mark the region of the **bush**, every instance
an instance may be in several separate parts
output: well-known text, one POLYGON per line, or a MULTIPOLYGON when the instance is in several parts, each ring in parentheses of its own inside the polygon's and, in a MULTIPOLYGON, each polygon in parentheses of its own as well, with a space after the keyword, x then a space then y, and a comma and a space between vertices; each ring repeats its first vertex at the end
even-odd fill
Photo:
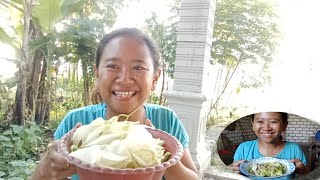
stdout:
POLYGON ((35 124, 28 121, 28 124, 24 126, 12 125, 5 127, 0 127, 3 131, 0 135, 0 179, 4 178, 5 179, 27 179, 35 169, 37 160, 39 159, 39 155, 44 152, 47 146, 48 142, 50 138, 46 136, 42 136, 45 134, 45 131, 35 124), (48 138, 41 138, 46 137, 48 138))

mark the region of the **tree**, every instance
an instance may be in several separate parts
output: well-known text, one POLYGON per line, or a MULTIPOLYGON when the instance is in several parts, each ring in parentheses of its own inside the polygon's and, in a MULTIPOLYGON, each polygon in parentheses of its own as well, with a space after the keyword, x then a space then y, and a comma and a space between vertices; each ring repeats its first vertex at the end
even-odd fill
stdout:
MULTIPOLYGON (((262 64, 262 71, 265 71, 271 61, 277 45, 277 41, 279 36, 279 32, 277 24, 277 16, 274 11, 271 1, 261 0, 217 0, 213 35, 213 39, 211 56, 213 65, 221 65, 217 75, 216 88, 217 98, 212 104, 211 109, 217 109, 218 103, 228 86, 236 71, 240 69, 241 65, 248 64, 262 64)), ((256 87, 268 82, 269 78, 267 77, 262 77, 262 79, 255 79, 253 84, 240 83, 240 87, 256 87)))
POLYGON ((103 0, 96 0, 94 1, 88 1, 85 5, 80 12, 66 19, 63 23, 65 30, 59 33, 61 38, 59 40, 59 47, 60 52, 56 55, 63 58, 68 62, 79 64, 77 63, 81 63, 82 72, 83 88, 83 101, 85 105, 89 104, 89 94, 90 94, 94 76, 93 69, 93 65, 95 62, 95 53, 96 45, 98 41, 105 33, 105 29, 109 29, 114 23, 117 17, 116 10, 123 6, 123 0, 116 0, 118 1, 110 0, 107 1, 103 0))
MULTIPOLYGON (((31 119, 32 121, 35 114, 35 104, 38 96, 37 91, 39 83, 36 86, 39 77, 35 76, 36 72, 39 72, 39 62, 42 62, 42 72, 47 75, 47 85, 50 90, 50 76, 47 72, 50 72, 50 67, 51 63, 48 62, 49 59, 44 57, 50 57, 52 51, 53 43, 52 38, 47 38, 48 42, 44 43, 48 45, 45 53, 41 52, 31 53, 29 43, 34 39, 43 38, 43 36, 53 31, 54 25, 57 22, 62 19, 62 17, 68 13, 71 13, 78 8, 81 8, 81 4, 83 4, 84 0, 68 0, 64 1, 60 0, 6 0, 0 2, 1 8, 7 9, 7 13, 9 13, 12 21, 17 22, 15 27, 10 27, 5 29, 11 29, 13 33, 8 34, 4 28, 1 28, 1 41, 5 43, 8 42, 6 38, 12 39, 12 42, 19 42, 18 46, 14 46, 16 50, 19 50, 18 56, 19 61, 18 62, 17 86, 14 111, 13 121, 19 124, 24 124, 25 120, 28 119, 31 110, 31 119), (37 65, 33 64, 37 61, 37 65), (27 100, 27 93, 29 98, 27 100)), ((49 93, 46 96, 46 103, 50 102, 50 91, 45 91, 49 93)), ((47 112, 49 105, 44 109, 39 110, 43 112, 47 112)), ((7 44, 11 45, 13 44, 9 43, 7 44)))
POLYGON ((175 61, 176 53, 177 38, 178 20, 178 11, 179 1, 173 1, 173 5, 171 9, 172 16, 165 22, 160 22, 157 15, 153 12, 151 17, 146 19, 145 21, 147 25, 146 28, 151 36, 156 42, 160 50, 160 57, 162 68, 162 84, 160 94, 159 104, 164 104, 165 100, 162 94, 164 90, 164 84, 166 81, 166 77, 173 78, 174 72, 175 61))

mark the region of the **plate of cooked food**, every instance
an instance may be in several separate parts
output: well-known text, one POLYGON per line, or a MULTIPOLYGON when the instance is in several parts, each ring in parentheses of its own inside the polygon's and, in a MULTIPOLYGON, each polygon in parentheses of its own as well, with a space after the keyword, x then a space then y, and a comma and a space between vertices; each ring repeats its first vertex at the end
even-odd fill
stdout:
POLYGON ((291 174, 295 171, 295 165, 287 160, 269 157, 260 157, 262 158, 252 159, 245 162, 240 165, 240 172, 244 175, 250 178, 255 179, 268 179, 279 178, 287 176, 291 174))

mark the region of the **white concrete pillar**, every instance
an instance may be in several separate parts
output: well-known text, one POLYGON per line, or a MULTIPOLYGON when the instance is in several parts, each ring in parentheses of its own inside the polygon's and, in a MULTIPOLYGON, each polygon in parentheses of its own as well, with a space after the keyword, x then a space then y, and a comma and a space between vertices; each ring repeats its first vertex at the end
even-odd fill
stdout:
POLYGON ((207 117, 207 113, 209 110, 210 99, 212 101, 214 85, 214 79, 211 72, 212 72, 213 66, 209 62, 211 58, 210 51, 211 51, 215 4, 215 0, 182 0, 180 12, 180 20, 178 26, 177 43, 175 67, 173 90, 165 93, 167 98, 169 107, 175 111, 185 127, 190 137, 190 143, 189 147, 192 157, 198 167, 201 177, 206 169, 210 164, 211 156, 211 151, 206 148, 205 140, 205 136, 207 117))

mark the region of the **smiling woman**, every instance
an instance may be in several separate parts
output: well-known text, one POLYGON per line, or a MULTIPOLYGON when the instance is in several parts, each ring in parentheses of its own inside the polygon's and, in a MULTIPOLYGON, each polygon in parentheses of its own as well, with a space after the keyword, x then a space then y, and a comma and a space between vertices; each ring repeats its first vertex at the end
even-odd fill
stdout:
POLYGON ((282 135, 286 130, 288 126, 288 114, 284 112, 259 112, 251 115, 251 120, 252 128, 254 132, 258 139, 242 142, 237 148, 234 154, 233 159, 233 163, 227 167, 239 173, 239 166, 245 161, 259 158, 264 157, 270 157, 287 160, 295 164, 295 172, 287 176, 286 179, 290 179, 294 178, 298 175, 300 176, 305 174, 309 172, 309 168, 307 166, 307 161, 306 157, 304 153, 298 144, 284 140, 282 135))
MULTIPOLYGON (((73 128, 79 127, 79 124, 89 124, 94 120, 100 117, 104 119, 108 119, 121 114, 130 114, 128 121, 133 121, 139 124, 145 124, 162 130, 176 137, 182 145, 184 150, 181 160, 169 168, 164 173, 165 180, 182 179, 198 179, 197 170, 188 149, 189 138, 187 132, 175 113, 171 109, 159 105, 149 104, 145 104, 146 99, 155 88, 161 71, 159 67, 159 52, 153 40, 147 35, 135 28, 122 28, 113 31, 103 37, 98 45, 96 53, 96 61, 94 67, 96 82, 96 90, 94 96, 98 97, 99 103, 76 109, 70 111, 60 123, 54 135, 57 140, 43 157, 40 161, 38 166, 32 177, 33 180, 41 179, 62 178, 73 175, 72 179, 79 179, 75 166, 66 167, 66 161, 61 154, 57 153, 57 145, 59 140, 73 128)), ((127 119, 119 119, 120 122, 127 119)))

